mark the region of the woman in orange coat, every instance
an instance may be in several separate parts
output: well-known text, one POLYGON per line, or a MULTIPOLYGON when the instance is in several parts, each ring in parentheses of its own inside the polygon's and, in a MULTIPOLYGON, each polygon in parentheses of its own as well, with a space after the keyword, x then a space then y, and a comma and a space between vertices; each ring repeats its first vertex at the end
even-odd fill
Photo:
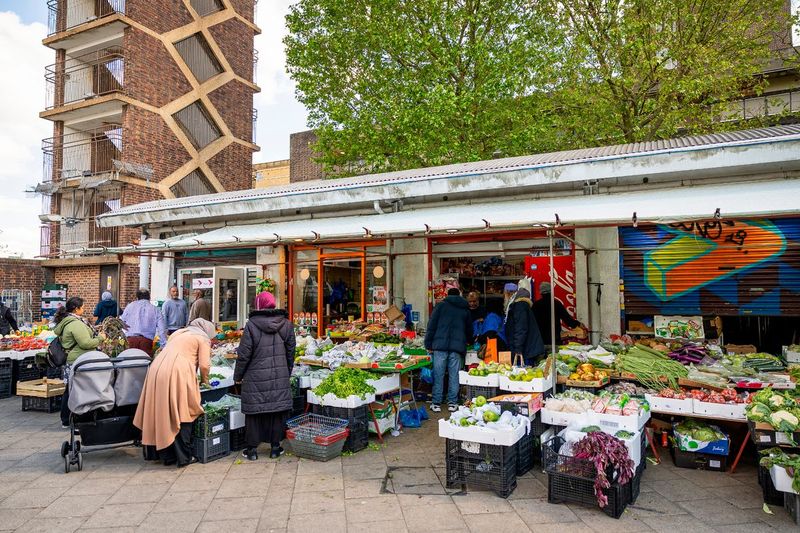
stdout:
POLYGON ((149 368, 134 419, 134 425, 142 430, 142 443, 145 448, 145 458, 163 460, 164 464, 184 467, 193 461, 192 433, 192 422, 204 412, 201 406, 201 396, 196 376, 199 368, 202 383, 207 383, 210 366, 210 340, 215 334, 214 324, 204 319, 195 319, 185 328, 179 330, 171 335, 163 351, 154 359, 149 368))

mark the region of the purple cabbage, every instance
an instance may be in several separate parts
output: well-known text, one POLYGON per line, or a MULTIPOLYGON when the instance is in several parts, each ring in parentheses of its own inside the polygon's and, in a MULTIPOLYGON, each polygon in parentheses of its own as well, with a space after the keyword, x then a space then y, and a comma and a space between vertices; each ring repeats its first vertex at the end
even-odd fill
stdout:
POLYGON ((627 483, 633 478, 634 470, 634 462, 630 459, 628 450, 624 442, 608 434, 600 432, 592 432, 575 444, 573 449, 575 458, 590 461, 596 469, 594 488, 599 507, 603 508, 608 505, 608 500, 603 490, 611 487, 611 482, 608 478, 608 472, 618 471, 617 481, 621 486, 627 483))

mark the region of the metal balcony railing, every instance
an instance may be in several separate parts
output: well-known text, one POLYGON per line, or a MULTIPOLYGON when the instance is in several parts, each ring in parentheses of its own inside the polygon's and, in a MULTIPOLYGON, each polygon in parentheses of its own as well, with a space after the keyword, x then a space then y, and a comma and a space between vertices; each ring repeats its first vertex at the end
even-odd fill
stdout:
POLYGON ((251 142, 255 144, 256 142, 257 121, 258 119, 258 111, 255 107, 252 110, 252 125, 251 142))
POLYGON ((47 4, 49 12, 48 19, 48 35, 53 35, 96 20, 118 13, 125 14, 126 0, 48 0, 47 4))
POLYGON ((775 116, 787 113, 800 113, 800 90, 770 93, 758 96, 732 101, 728 103, 720 118, 721 122, 747 120, 760 117, 775 116))
POLYGON ((253 72, 252 79, 253 83, 257 84, 257 76, 258 68, 259 54, 258 50, 254 48, 253 51, 253 72))
POLYGON ((40 227, 40 257, 47 257, 51 256, 52 246, 51 239, 53 235, 52 228, 52 224, 45 224, 40 227))
POLYGON ((89 99, 116 92, 125 92, 125 74, 126 60, 124 51, 122 47, 115 46, 106 48, 74 58, 68 57, 63 64, 57 63, 46 67, 45 77, 46 83, 46 109, 50 109, 64 105, 89 99))
POLYGON ((75 178, 84 178, 112 172, 115 168, 115 162, 122 161, 123 151, 123 133, 122 126, 118 124, 109 124, 93 130, 72 133, 54 137, 43 140, 42 146, 44 157, 43 182, 60 183, 64 180, 75 178))

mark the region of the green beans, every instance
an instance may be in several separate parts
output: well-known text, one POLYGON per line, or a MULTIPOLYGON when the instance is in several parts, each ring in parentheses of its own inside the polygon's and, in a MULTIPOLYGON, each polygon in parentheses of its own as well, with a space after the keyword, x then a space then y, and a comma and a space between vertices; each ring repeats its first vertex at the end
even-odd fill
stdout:
POLYGON ((688 369, 676 361, 663 358, 662 354, 655 354, 650 350, 637 345, 630 348, 626 353, 618 355, 617 364, 619 370, 633 374, 640 383, 649 388, 657 390, 663 387, 662 380, 666 379, 667 384, 674 389, 678 389, 678 380, 688 375, 688 369))

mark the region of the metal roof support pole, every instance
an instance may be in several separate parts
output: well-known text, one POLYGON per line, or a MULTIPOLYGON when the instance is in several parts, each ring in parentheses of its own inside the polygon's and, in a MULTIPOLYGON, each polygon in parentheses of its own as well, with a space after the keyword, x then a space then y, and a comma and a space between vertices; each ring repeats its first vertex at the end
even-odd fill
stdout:
POLYGON ((549 260, 550 282, 553 285, 550 292, 550 313, 551 343, 552 369, 552 390, 555 395, 557 382, 556 353, 556 327, 555 304, 555 283, 554 256, 554 237, 556 230, 551 226, 547 231, 549 250, 549 260))
MULTIPOLYGON (((139 265, 140 269, 139 276, 139 288, 145 288, 149 290, 150 286, 150 255, 140 255, 139 265)), ((147 238, 147 234, 143 232, 141 238, 142 244, 147 238)))
POLYGON ((386 278, 386 287, 387 305, 394 305, 394 297, 393 262, 394 260, 392 254, 393 240, 390 238, 386 240, 386 270, 385 274, 386 278))

